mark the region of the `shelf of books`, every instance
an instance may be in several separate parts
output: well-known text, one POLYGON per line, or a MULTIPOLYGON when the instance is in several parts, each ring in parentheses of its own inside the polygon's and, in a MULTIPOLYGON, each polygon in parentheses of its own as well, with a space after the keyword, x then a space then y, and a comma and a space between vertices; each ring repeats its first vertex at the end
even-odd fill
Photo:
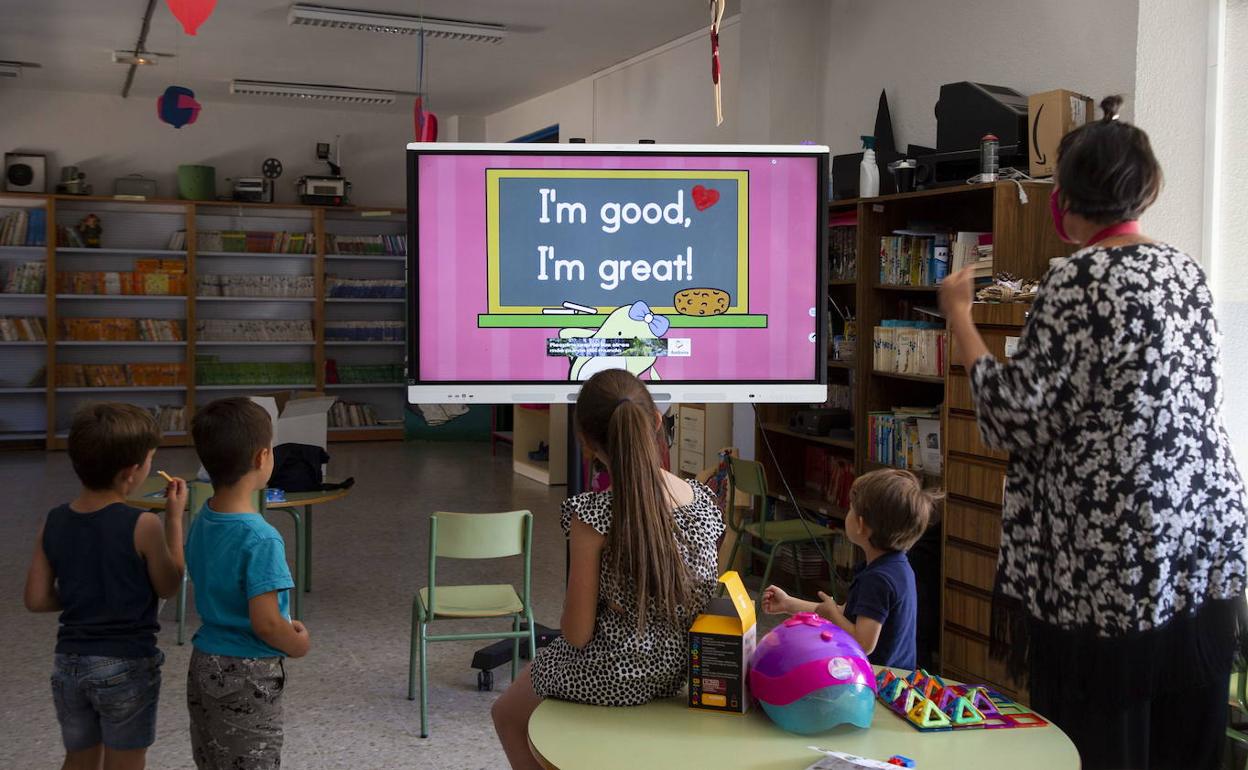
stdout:
POLYGON ((331 434, 339 440, 372 440, 379 436, 401 437, 406 406, 404 363, 406 332, 406 220, 403 212, 387 211, 325 211, 325 354, 323 376, 326 389, 340 399, 330 411, 331 434))
POLYGON ((40 444, 45 440, 48 427, 46 417, 47 411, 46 366, 49 349, 48 321, 50 310, 46 287, 50 251, 46 240, 48 208, 45 200, 3 195, 0 199, 0 359, 4 362, 0 369, 0 445, 40 444))
POLYGON ((255 204, 119 201, 103 198, 14 194, 0 197, 0 342, 6 365, 0 369, 0 441, 62 448, 73 412, 84 403, 102 398, 123 400, 148 408, 160 421, 168 445, 185 444, 188 419, 196 405, 226 395, 330 388, 340 398, 332 440, 377 440, 403 437, 406 255, 404 212, 255 204))

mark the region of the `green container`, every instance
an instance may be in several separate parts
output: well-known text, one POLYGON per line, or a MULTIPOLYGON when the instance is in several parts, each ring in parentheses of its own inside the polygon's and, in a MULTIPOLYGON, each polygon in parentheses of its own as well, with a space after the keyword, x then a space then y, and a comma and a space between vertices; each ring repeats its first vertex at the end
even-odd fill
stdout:
POLYGON ((216 199, 215 180, 215 167, 202 165, 179 165, 177 172, 177 178, 178 198, 185 200, 199 200, 210 201, 216 199))

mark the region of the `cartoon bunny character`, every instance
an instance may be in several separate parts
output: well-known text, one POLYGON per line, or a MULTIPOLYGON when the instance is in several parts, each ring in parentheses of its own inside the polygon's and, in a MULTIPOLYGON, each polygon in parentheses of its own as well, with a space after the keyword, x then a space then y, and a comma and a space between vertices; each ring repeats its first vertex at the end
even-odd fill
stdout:
MULTIPOLYGON (((630 340, 651 340, 660 338, 669 330, 670 323, 666 317, 654 314, 645 302, 639 301, 631 305, 619 307, 608 316, 597 330, 572 328, 561 329, 560 337, 564 339, 577 338, 622 338, 630 340)), ((653 369, 656 359, 654 355, 621 355, 617 356, 573 356, 569 377, 569 381, 583 381, 606 369, 625 369, 639 377, 649 371, 649 380, 660 381, 659 373, 653 369)))

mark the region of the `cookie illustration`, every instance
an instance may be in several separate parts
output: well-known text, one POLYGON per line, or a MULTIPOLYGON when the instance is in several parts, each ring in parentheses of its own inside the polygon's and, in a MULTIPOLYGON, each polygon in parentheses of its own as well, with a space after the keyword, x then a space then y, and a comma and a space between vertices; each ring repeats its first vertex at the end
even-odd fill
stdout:
POLYGON ((730 295, 722 290, 706 288, 686 289, 676 293, 674 299, 674 306, 679 314, 691 316, 710 316, 723 314, 728 311, 730 303, 730 295))

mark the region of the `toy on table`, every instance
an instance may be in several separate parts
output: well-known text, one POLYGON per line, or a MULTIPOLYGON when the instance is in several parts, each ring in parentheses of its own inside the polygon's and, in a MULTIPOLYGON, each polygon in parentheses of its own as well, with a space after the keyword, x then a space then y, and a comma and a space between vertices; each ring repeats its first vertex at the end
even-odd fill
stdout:
POLYGON ((903 755, 893 755, 887 762, 887 764, 908 768, 915 768, 916 764, 914 760, 903 755))
POLYGON ((864 729, 870 726, 874 712, 875 684, 873 670, 859 644, 844 630, 813 613, 798 613, 764 636, 752 657, 749 677, 750 689, 770 718, 785 731, 801 734, 820 733, 845 722, 864 729))
POLYGON ((287 500, 285 491, 277 488, 267 488, 264 490, 266 503, 286 502, 287 500))
POLYGON ((878 697, 888 709, 922 732, 974 729, 1003 729, 1047 726, 1048 722, 1030 710, 998 692, 984 686, 947 684, 939 677, 918 668, 906 677, 898 677, 887 669, 882 669, 876 679, 878 697))

